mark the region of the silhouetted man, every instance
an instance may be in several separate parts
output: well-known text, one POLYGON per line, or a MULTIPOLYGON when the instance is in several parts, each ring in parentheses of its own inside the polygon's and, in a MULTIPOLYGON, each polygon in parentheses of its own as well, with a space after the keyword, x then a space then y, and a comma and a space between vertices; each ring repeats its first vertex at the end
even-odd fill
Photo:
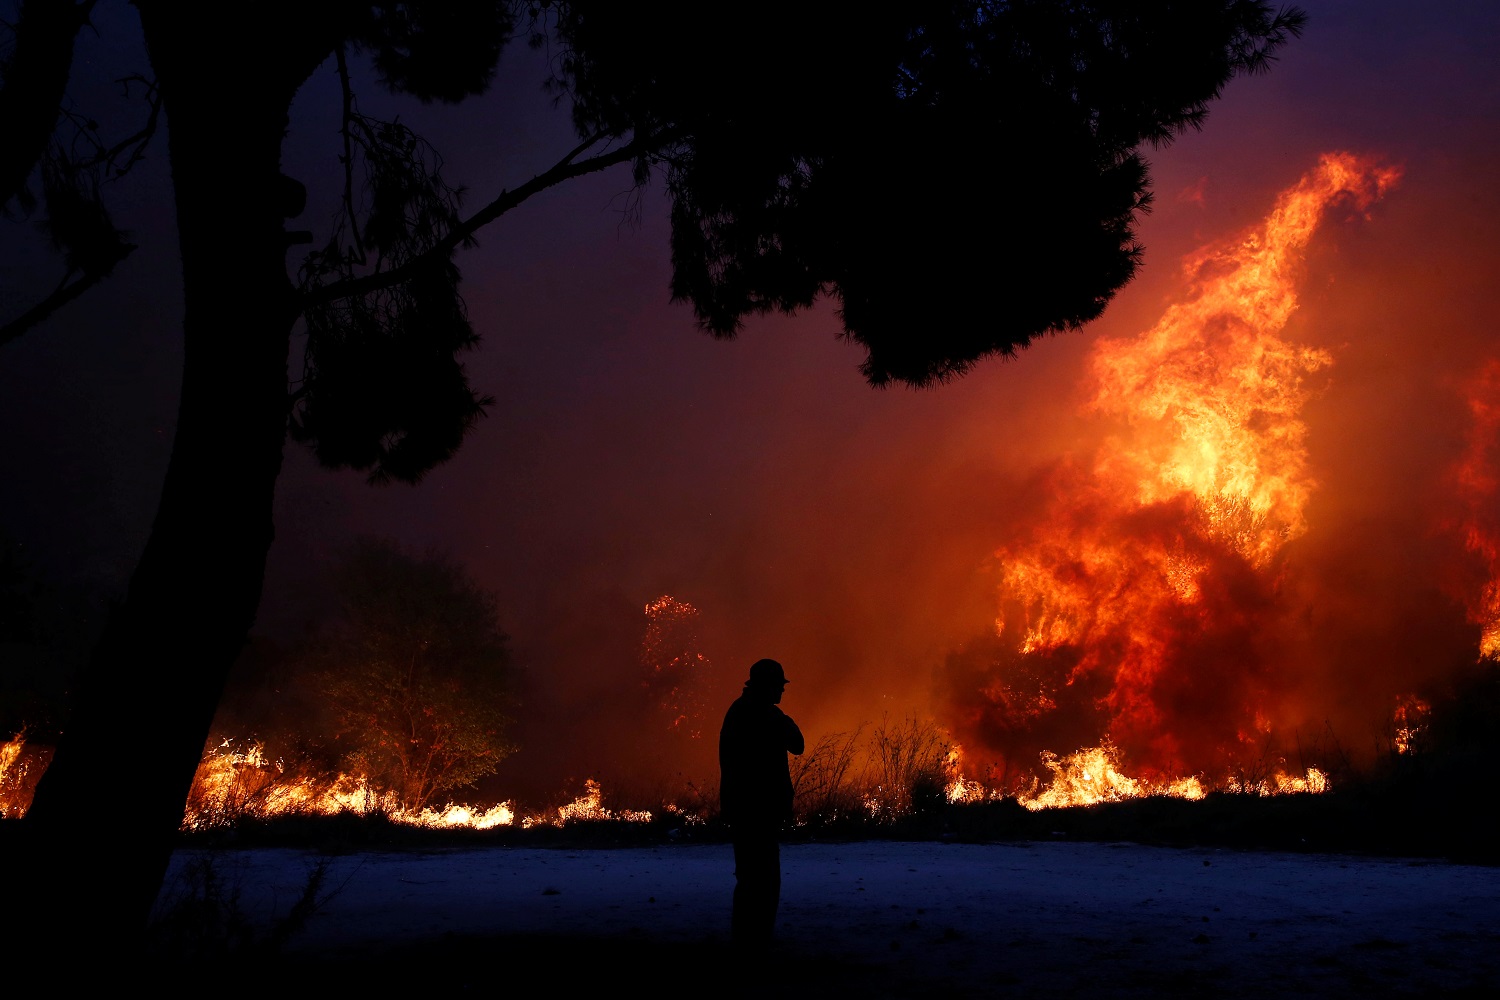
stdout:
POLYGON ((752 665, 742 695, 729 707, 721 730, 719 746, 721 815, 730 828, 734 849, 736 884, 733 899, 731 937, 736 943, 769 943, 773 933, 781 880, 778 837, 783 825, 791 819, 793 792, 787 754, 802 754, 805 740, 795 722, 778 708, 787 681, 780 662, 763 658, 752 665))

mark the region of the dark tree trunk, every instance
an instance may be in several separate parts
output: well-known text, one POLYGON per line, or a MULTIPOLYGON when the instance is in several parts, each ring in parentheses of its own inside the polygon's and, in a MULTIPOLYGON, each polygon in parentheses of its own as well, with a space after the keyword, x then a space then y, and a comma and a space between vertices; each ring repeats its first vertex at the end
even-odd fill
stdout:
POLYGON ((10 872, 25 871, 20 898, 2 904, 35 938, 59 931, 92 947, 125 952, 139 939, 173 848, 189 789, 224 682, 256 615, 272 535, 272 501, 286 429, 288 346, 297 304, 286 273, 279 160, 291 97, 332 46, 310 43, 303 24, 296 35, 264 5, 224 29, 215 5, 176 5, 139 1, 148 47, 164 100, 183 268, 185 361, 174 448, 152 532, 123 604, 115 610, 84 678, 58 749, 22 825, 26 861, 11 857, 10 872))

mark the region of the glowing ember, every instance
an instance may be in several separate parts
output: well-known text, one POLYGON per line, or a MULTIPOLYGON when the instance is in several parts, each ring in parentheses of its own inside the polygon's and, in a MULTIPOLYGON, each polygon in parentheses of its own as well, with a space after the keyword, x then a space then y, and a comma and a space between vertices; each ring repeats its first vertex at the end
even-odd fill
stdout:
POLYGON ((24 815, 31 802, 38 781, 51 759, 52 748, 38 746, 27 740, 27 731, 23 728, 0 746, 0 818, 18 818, 24 815))
POLYGON ((1392 738, 1392 745, 1398 754, 1406 754, 1414 752, 1420 745, 1422 738, 1429 726, 1432 708, 1429 702, 1413 694, 1407 694, 1398 698, 1393 714, 1394 731, 1392 738))
POLYGON ((647 628, 642 641, 640 656, 643 674, 642 683, 666 718, 669 729, 682 733, 693 739, 701 739, 704 707, 700 686, 710 662, 698 649, 697 622, 700 612, 691 604, 667 595, 645 605, 647 628))
MULTIPOLYGON (((1400 173, 1349 154, 1332 154, 1280 198, 1261 226, 1230 246, 1205 250, 1187 262, 1188 291, 1152 328, 1134 339, 1101 339, 1093 351, 1088 412, 1108 431, 1092 460, 1063 463, 1051 472, 1051 503, 1026 527, 1026 536, 1000 549, 999 647, 978 673, 977 708, 968 713, 973 737, 1028 771, 1043 750, 1053 789, 1029 803, 1102 801, 1144 793, 1202 795, 1200 780, 1176 775, 1213 769, 1221 773, 1265 731, 1255 718, 1268 699, 1264 665, 1255 656, 1258 611, 1276 606, 1283 550, 1308 529, 1305 509, 1316 484, 1309 472, 1302 408, 1314 389, 1310 379, 1333 362, 1327 352, 1287 341, 1284 329, 1297 304, 1298 269, 1320 220, 1335 203, 1364 210, 1394 184, 1400 173), (1067 739, 1103 745, 1058 759, 1067 739)), ((1319 783, 1319 778, 1288 779, 1287 789, 1319 783)))

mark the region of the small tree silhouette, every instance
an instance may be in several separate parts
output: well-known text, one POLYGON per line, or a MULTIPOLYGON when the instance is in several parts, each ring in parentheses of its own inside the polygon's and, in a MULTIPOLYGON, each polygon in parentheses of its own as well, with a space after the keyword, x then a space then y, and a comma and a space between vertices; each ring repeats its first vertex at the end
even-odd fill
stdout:
POLYGON ((430 804, 434 795, 470 784, 493 771, 515 748, 508 738, 511 668, 505 635, 498 625, 494 600, 457 565, 440 556, 413 557, 391 542, 367 538, 355 543, 337 568, 334 583, 343 603, 341 616, 319 641, 312 659, 318 671, 314 685, 325 695, 337 721, 337 734, 350 769, 368 776, 375 788, 395 790, 404 806, 417 811, 430 804))

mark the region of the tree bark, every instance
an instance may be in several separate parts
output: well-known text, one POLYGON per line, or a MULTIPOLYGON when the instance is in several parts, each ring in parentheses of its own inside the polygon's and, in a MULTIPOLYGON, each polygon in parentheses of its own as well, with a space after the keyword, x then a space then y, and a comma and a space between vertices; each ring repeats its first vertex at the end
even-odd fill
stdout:
POLYGON ((227 674, 246 640, 260 600, 266 558, 272 539, 272 503, 287 424, 287 354, 298 305, 286 271, 280 157, 292 95, 332 47, 264 5, 224 32, 212 5, 177 5, 138 0, 146 38, 165 108, 183 272, 185 361, 174 445, 153 529, 122 604, 115 609, 85 674, 52 764, 43 777, 23 825, 18 898, 2 904, 27 941, 62 933, 122 958, 139 942, 171 855, 186 799, 227 674))

